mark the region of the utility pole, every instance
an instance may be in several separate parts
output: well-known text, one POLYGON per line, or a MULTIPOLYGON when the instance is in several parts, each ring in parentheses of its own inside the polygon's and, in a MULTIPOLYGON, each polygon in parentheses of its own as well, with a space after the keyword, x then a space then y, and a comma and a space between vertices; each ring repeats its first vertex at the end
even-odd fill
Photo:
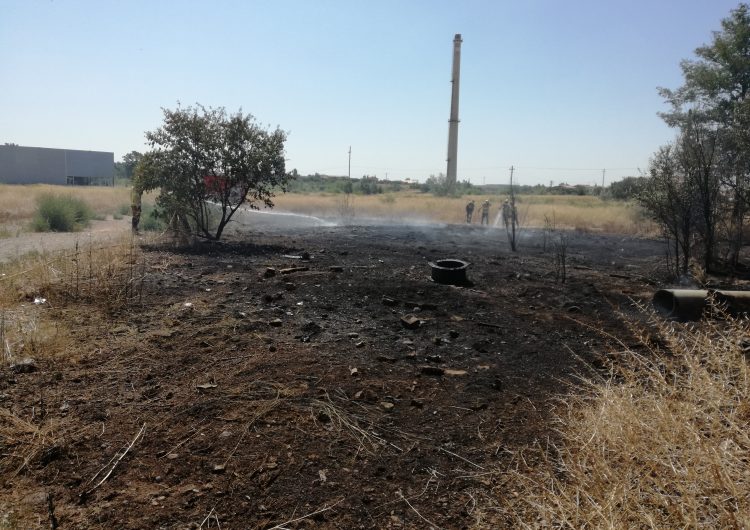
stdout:
POLYGON ((605 184, 605 179, 606 169, 602 169, 602 188, 604 188, 605 184))
POLYGON ((351 146, 349 146, 348 157, 348 178, 350 182, 351 180, 351 146))
MULTIPOLYGON (((508 233, 509 241, 512 251, 516 253, 516 229, 517 215, 516 213, 515 198, 513 180, 514 171, 515 169, 513 165, 510 168, 510 219, 511 229, 508 233)), ((506 232, 508 229, 507 224, 506 226, 506 232)))

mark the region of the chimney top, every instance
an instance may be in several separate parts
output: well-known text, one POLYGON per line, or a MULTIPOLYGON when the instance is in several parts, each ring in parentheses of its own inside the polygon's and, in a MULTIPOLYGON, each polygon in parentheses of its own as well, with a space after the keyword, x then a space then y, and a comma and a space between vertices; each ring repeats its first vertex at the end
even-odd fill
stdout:
POLYGON ((454 41, 462 42, 461 34, 455 34, 454 41))

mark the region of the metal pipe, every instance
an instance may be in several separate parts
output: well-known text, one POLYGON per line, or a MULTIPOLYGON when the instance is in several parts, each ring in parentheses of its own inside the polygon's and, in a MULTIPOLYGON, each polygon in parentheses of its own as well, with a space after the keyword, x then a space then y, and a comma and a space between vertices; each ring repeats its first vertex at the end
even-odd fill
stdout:
POLYGON ((701 290, 687 289, 662 289, 655 293, 652 302, 656 311, 668 318, 680 321, 698 321, 702 316, 703 310, 707 307, 709 296, 713 295, 719 303, 724 304, 730 314, 737 315, 750 312, 750 291, 701 290))

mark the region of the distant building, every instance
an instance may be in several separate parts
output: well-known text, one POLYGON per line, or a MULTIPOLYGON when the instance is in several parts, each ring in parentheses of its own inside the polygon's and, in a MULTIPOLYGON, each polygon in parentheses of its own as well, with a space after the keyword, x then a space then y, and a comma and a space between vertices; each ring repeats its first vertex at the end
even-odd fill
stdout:
POLYGON ((8 144, 0 146, 0 183, 11 184, 95 185, 100 186, 113 185, 114 167, 114 153, 107 152, 29 147, 8 144))

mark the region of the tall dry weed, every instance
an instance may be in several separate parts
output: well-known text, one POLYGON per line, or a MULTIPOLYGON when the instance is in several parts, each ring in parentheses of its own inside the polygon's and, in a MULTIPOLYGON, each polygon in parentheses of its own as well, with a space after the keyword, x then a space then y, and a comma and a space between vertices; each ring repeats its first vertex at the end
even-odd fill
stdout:
POLYGON ((56 305, 73 300, 83 300, 89 303, 99 304, 108 309, 116 308, 139 296, 144 266, 141 251, 131 234, 127 234, 118 240, 105 244, 90 243, 84 244, 76 243, 73 248, 57 252, 32 252, 0 265, 0 309, 14 306, 19 302, 33 302, 36 297, 46 299, 49 304, 56 305))
MULTIPOLYGON (((558 418, 562 444, 553 452, 544 450, 545 465, 541 469, 527 469, 514 474, 522 495, 509 504, 513 526, 540 528, 750 528, 750 377, 747 354, 750 343, 750 325, 747 319, 734 319, 724 316, 694 325, 656 323, 661 347, 649 346, 644 354, 626 350, 608 380, 585 380, 582 396, 568 399, 566 413, 558 418)), ((653 343, 644 337, 645 346, 653 343)))

